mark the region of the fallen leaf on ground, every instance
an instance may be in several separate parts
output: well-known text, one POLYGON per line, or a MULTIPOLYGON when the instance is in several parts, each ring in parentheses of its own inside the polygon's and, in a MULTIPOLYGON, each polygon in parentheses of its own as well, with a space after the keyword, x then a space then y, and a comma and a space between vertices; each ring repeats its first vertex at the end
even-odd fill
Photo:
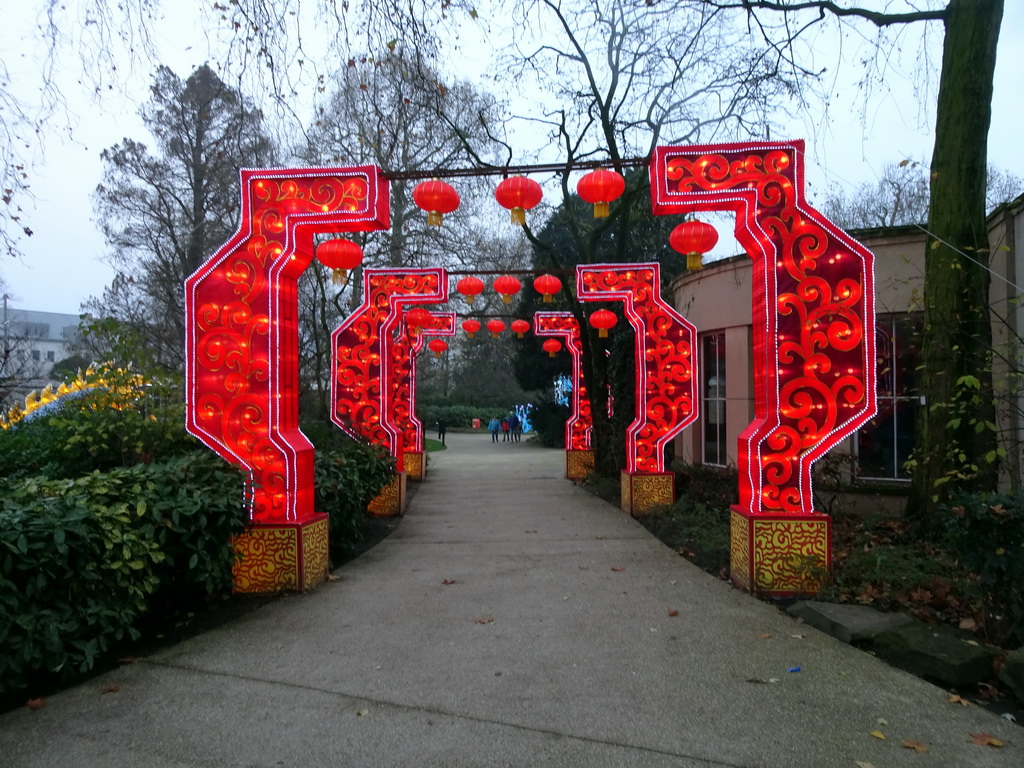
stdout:
POLYGON ((327 579, 329 582, 333 582, 340 581, 342 577, 332 574, 328 574, 327 579))
POLYGON ((855 761, 857 768, 875 768, 874 764, 868 762, 860 761, 855 761))
POLYGON ((1017 718, 1011 713, 1007 712, 1002 714, 1000 718, 1005 719, 1011 722, 1016 722, 1017 718))
POLYGON ((908 740, 904 740, 900 743, 903 748, 913 749, 916 753, 924 753, 929 751, 928 747, 920 742, 908 740))
POLYGON ((759 639, 763 640, 771 638, 773 635, 770 633, 766 633, 759 635, 758 638, 759 639))
POLYGON ((588 567, 586 566, 581 565, 577 567, 581 570, 588 570, 588 567))
POLYGON ((1003 746, 1003 742, 1002 742, 991 734, 987 733, 970 733, 971 742, 975 744, 996 747, 998 748, 1003 746))
POLYGON ((977 627, 976 621, 972 618, 963 618, 959 623, 959 629, 967 631, 974 631, 977 627))
POLYGON ((29 699, 26 704, 27 707, 32 710, 38 710, 46 706, 47 702, 45 698, 35 698, 33 699, 29 699))
POLYGON ((601 535, 599 535, 595 537, 596 539, 601 540, 605 539, 605 536, 601 535))
POLYGON ((679 615, 679 611, 674 609, 670 609, 667 614, 671 617, 675 617, 679 615))
POLYGON ((366 716, 370 713, 368 709, 362 709, 357 711, 357 716, 360 717, 366 716))
POLYGON ((533 534, 537 533, 537 530, 526 530, 525 533, 528 534, 533 534))
POLYGON ((138 662, 142 660, 142 657, 136 656, 123 656, 125 657, 118 658, 117 661, 120 664, 133 664, 138 662))
POLYGON ((806 635, 802 634, 793 634, 789 636, 797 639, 805 639, 806 635))
POLYGON ((494 618, 490 617, 483 617, 475 619, 475 623, 482 624, 489 624, 494 622, 494 618))
POLYGON ((767 684, 768 681, 762 679, 756 678, 749 678, 745 681, 749 683, 762 684, 767 684))
POLYGON ((625 567, 613 567, 612 566, 611 571, 616 572, 621 572, 625 571, 625 567))
POLYGON ((441 583, 444 585, 451 585, 457 583, 455 579, 443 579, 441 583))
POLYGON ((100 689, 99 693, 102 695, 110 693, 116 693, 121 690, 121 686, 117 684, 113 684, 100 689))
POLYGON ((888 721, 883 718, 879 718, 876 720, 876 724, 880 726, 886 726, 888 725, 888 721))
POLYGON ((949 703, 958 703, 965 707, 971 706, 971 703, 967 700, 956 694, 950 694, 948 700, 949 703))
POLYGON ((886 738, 885 734, 878 730, 874 730, 869 734, 877 739, 885 740, 886 738))

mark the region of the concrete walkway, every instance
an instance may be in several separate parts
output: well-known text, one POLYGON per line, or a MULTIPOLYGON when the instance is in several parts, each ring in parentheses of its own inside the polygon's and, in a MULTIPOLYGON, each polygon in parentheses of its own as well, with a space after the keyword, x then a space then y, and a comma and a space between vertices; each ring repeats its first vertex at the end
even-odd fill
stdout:
POLYGON ((829 768, 833 766, 1021 766, 1024 762, 1024 730, 981 709, 949 704, 945 692, 803 625, 697 569, 653 538, 639 524, 563 479, 563 454, 524 443, 491 445, 489 435, 448 434, 449 451, 431 455, 429 473, 395 534, 336 573, 340 578, 307 595, 278 600, 234 622, 50 698, 41 711, 19 710, 0 717, 0 766, 744 766, 829 768), (971 744, 969 734, 988 731, 1006 743, 1002 749, 971 744), (901 747, 901 740, 921 742, 928 754, 901 747))

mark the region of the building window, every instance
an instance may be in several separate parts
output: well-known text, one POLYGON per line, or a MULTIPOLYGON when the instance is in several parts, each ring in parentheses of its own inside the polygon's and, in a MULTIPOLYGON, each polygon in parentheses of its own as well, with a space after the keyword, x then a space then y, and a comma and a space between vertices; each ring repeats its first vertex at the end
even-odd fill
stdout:
POLYGON ((700 405, 702 417, 702 463, 723 466, 727 464, 726 438, 726 397, 725 336, 724 332, 705 335, 701 338, 701 400, 700 405))
POLYGON ((31 352, 31 359, 34 361, 40 361, 41 357, 40 350, 34 348, 31 352))
POLYGON ((916 382, 917 370, 921 364, 919 339, 921 320, 917 315, 879 316, 876 323, 877 379, 877 415, 861 428, 857 436, 857 473, 859 478, 872 479, 910 480, 903 464, 909 459, 912 448, 917 414, 920 404, 920 396, 916 382))
POLYGON ((52 350, 50 350, 46 352, 46 360, 49 362, 55 362, 55 352, 52 350))

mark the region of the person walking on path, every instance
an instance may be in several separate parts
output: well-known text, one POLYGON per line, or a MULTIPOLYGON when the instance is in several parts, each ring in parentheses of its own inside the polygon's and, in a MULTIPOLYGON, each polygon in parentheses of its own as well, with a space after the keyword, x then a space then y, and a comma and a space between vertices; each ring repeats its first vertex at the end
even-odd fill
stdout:
POLYGON ((500 425, 503 436, 503 442, 508 442, 510 439, 510 430, 509 421, 507 417, 502 418, 500 425))
POLYGON ((437 421, 438 434, 438 438, 440 442, 444 445, 446 436, 446 421, 442 418, 437 421))
POLYGON ((510 439, 514 442, 520 442, 521 426, 520 421, 517 415, 513 411, 508 418, 508 423, 510 434, 510 439))
POLYGON ((492 435, 492 442, 498 442, 498 433, 501 427, 501 423, 498 417, 493 417, 488 424, 488 429, 492 435))

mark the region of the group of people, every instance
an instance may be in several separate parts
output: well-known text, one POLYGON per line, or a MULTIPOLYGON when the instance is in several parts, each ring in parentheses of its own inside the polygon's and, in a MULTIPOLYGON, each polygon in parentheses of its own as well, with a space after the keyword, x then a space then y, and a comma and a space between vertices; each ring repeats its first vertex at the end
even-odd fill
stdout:
POLYGON ((492 442, 498 442, 498 433, 502 434, 502 442, 520 442, 522 433, 522 425, 518 416, 514 412, 505 417, 493 417, 488 424, 488 429, 492 436, 492 442))

